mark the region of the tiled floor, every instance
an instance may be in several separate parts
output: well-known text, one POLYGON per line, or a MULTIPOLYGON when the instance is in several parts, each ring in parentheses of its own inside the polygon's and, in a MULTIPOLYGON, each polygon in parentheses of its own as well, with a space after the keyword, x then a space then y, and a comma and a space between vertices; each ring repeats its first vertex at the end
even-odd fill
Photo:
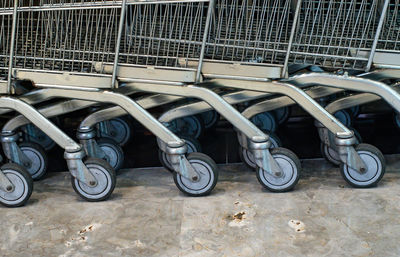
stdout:
POLYGON ((123 170, 119 176, 117 186, 110 200, 98 203, 90 203, 80 200, 73 191, 68 173, 52 173, 42 181, 35 183, 34 192, 26 207, 15 209, 0 208, 0 256, 275 256, 400 256, 400 217, 400 162, 398 157, 391 160, 386 175, 377 188, 358 190, 350 188, 339 175, 338 169, 329 166, 322 160, 303 161, 304 173, 298 185, 292 193, 276 194, 263 190, 257 181, 255 174, 240 164, 221 166, 219 182, 210 197, 190 198, 179 193, 170 174, 161 168, 123 170))

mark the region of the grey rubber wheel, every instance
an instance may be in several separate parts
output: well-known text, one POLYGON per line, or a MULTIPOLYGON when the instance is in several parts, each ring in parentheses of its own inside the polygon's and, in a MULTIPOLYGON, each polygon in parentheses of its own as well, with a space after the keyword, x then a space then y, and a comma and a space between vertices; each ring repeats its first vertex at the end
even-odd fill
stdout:
POLYGON ((106 156, 106 160, 115 171, 118 171, 123 166, 124 160, 124 154, 122 148, 113 140, 109 138, 100 138, 97 143, 99 147, 103 150, 106 156))
POLYGON ((107 122, 109 122, 113 129, 112 134, 108 134, 100 133, 101 138, 102 137, 109 138, 121 146, 125 146, 131 139, 132 136, 131 125, 128 121, 122 118, 117 118, 106 121, 107 122))
POLYGON ((270 191, 275 192, 286 192, 292 190, 298 182, 300 176, 301 168, 300 160, 298 158, 293 152, 287 149, 283 148, 275 148, 270 151, 273 157, 280 167, 282 171, 282 176, 277 177, 265 172, 262 168, 258 168, 256 173, 258 180, 264 187, 270 191))
POLYGON ((72 176, 71 180, 73 188, 78 195, 84 199, 91 202, 100 201, 106 200, 112 193, 115 187, 116 181, 116 176, 115 172, 109 164, 105 161, 101 159, 93 158, 88 158, 84 163, 91 173, 93 174, 97 181, 97 185, 94 187, 90 187, 72 176))
MULTIPOLYGON (((202 151, 201 145, 197 139, 186 136, 178 136, 182 139, 185 140, 188 150, 187 153, 200 152, 202 151)), ((163 167, 167 169, 168 171, 173 172, 174 172, 174 170, 167 157, 167 154, 164 152, 160 150, 158 151, 159 159, 159 160, 163 167)))
POLYGON ((344 179, 348 183, 352 186, 358 188, 366 188, 376 186, 377 184, 382 178, 385 172, 385 160, 383 155, 380 150, 373 146, 368 144, 359 144, 355 149, 360 156, 361 159, 363 160, 367 167, 367 171, 363 174, 361 174, 349 167, 345 164, 341 164, 340 168, 341 174, 344 179))
POLYGON ((48 158, 46 153, 42 146, 38 144, 30 142, 24 142, 19 145, 20 148, 23 153, 28 157, 31 162, 30 164, 21 164, 28 172, 31 176, 33 180, 39 180, 46 174, 48 166, 48 158))
MULTIPOLYGON (((241 147, 239 147, 239 156, 242 161, 243 162, 250 168, 253 170, 256 170, 257 166, 254 160, 254 156, 252 152, 245 148, 241 147)), ((270 138, 271 145, 270 149, 275 148, 283 146, 282 145, 281 141, 277 135, 272 133, 268 133, 270 138)))
POLYGON ((0 168, 5 175, 11 182, 14 186, 14 190, 11 192, 7 192, 0 190, 0 201, 4 206, 11 207, 19 207, 25 205, 29 199, 32 193, 33 189, 33 181, 31 177, 24 167, 14 163, 7 163, 0 168))
POLYGON ((215 162, 211 158, 204 154, 200 153, 191 153, 186 156, 188 160, 192 166, 200 175, 199 181, 193 182, 188 179, 183 177, 179 174, 175 172, 174 175, 174 181, 179 190, 187 195, 192 196, 204 196, 209 194, 214 188, 218 180, 218 168, 215 162))

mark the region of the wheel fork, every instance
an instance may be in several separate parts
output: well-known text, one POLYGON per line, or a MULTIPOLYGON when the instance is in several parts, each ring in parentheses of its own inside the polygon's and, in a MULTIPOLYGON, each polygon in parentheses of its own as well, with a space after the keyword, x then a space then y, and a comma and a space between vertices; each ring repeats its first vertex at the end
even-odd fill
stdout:
POLYGON ((1 133, 1 137, 0 139, 2 143, 3 149, 4 152, 8 159, 26 168, 27 168, 31 167, 32 163, 30 159, 26 156, 24 152, 22 152, 20 148, 17 144, 16 142, 18 141, 19 137, 20 136, 16 133, 12 132, 8 133, 1 133))
POLYGON ((193 182, 196 182, 200 180, 200 174, 195 170, 191 164, 187 159, 185 155, 187 152, 187 147, 185 141, 181 144, 169 143, 166 148, 167 157, 169 160, 175 172, 179 173, 179 174, 193 182))
POLYGON ((320 123, 316 120, 315 124, 318 129, 319 135, 322 142, 338 152, 341 161, 356 171, 361 174, 365 174, 367 171, 367 167, 353 146, 356 144, 357 140, 355 137, 353 132, 349 133, 338 133, 334 135, 325 127, 320 123))
POLYGON ((14 191, 15 187, 12 183, 6 176, 3 172, 4 171, 0 170, 0 190, 4 191, 9 193, 14 191))

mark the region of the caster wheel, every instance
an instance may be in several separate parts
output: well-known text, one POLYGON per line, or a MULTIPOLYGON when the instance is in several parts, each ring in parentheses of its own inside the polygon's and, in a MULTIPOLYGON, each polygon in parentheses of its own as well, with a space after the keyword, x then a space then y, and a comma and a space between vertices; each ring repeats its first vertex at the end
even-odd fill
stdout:
POLYGON ((352 130, 356 138, 357 142, 357 144, 359 144, 363 143, 363 140, 361 135, 358 131, 351 127, 348 128, 351 130, 352 130))
POLYGON ((269 112, 263 112, 265 113, 260 113, 254 116, 250 119, 252 123, 262 130, 264 131, 268 131, 275 132, 277 128, 277 123, 273 115, 269 112))
POLYGON ((322 142, 320 144, 320 148, 322 156, 329 162, 336 166, 339 166, 342 162, 340 159, 339 155, 335 150, 331 148, 327 145, 322 142))
POLYGON ((120 118, 116 118, 108 121, 111 128, 111 131, 108 133, 102 133, 100 130, 100 137, 113 139, 112 140, 121 146, 125 146, 131 139, 132 134, 131 129, 131 125, 126 119, 120 118))
POLYGON ((348 111, 344 110, 341 110, 337 112, 333 115, 345 126, 348 127, 352 125, 352 117, 350 113, 348 111))
POLYGON ((355 106, 349 109, 350 113, 351 113, 353 118, 355 118, 359 116, 361 108, 358 104, 357 106, 355 106))
POLYGON ((284 123, 289 119, 290 115, 290 108, 288 107, 284 107, 277 109, 273 111, 275 117, 278 122, 279 126, 280 125, 284 123))
POLYGON ((218 169, 216 164, 211 158, 204 154, 200 153, 191 153, 187 155, 187 159, 193 167, 200 175, 199 181, 193 182, 183 177, 179 173, 174 172, 174 181, 179 190, 186 194, 190 196, 203 196, 207 195, 212 191, 216 184, 218 179, 218 169))
POLYGON ((273 192, 285 192, 289 191, 293 189, 297 183, 299 179, 301 168, 300 161, 294 153, 287 149, 283 148, 275 148, 270 151, 273 157, 280 167, 282 171, 282 175, 278 177, 271 175, 266 172, 261 168, 258 168, 256 173, 259 182, 267 189, 273 192))
POLYGON ((97 180, 97 185, 94 187, 90 187, 73 177, 71 179, 72 184, 73 188, 78 195, 84 199, 91 202, 100 201, 104 200, 110 197, 115 187, 116 181, 116 176, 115 172, 109 164, 105 161, 101 159, 93 158, 88 158, 84 163, 89 170, 97 180))
POLYGON ((117 171, 121 168, 124 162, 124 154, 122 149, 121 146, 111 139, 109 138, 100 138, 97 143, 99 147, 103 150, 106 156, 105 160, 109 163, 114 170, 117 171))
POLYGON ((394 117, 394 121, 397 128, 400 130, 400 114, 398 114, 396 113, 394 117))
POLYGON ((14 190, 10 192, 5 192, 0 189, 0 201, 4 206, 11 207, 19 207, 24 205, 29 199, 32 193, 33 189, 33 181, 31 177, 24 167, 14 163, 7 163, 0 168, 5 175, 11 182, 14 186, 14 190))
POLYGON ((24 137, 26 142, 30 142, 35 143, 41 146, 45 151, 49 151, 53 149, 56 145, 56 143, 49 137, 39 129, 35 126, 30 124, 22 128, 22 131, 24 131, 25 135, 24 137))
POLYGON ((202 134, 204 130, 204 125, 202 119, 197 116, 186 116, 188 117, 179 118, 172 121, 169 128, 176 134, 183 135, 194 138, 199 138, 202 134))
MULTIPOLYGON (((200 152, 202 151, 200 143, 196 139, 185 136, 178 136, 182 139, 185 140, 188 150, 187 153, 200 152)), ((174 170, 167 157, 167 154, 164 152, 160 150, 158 151, 160 163, 162 164, 162 166, 171 172, 174 172, 174 170)))
MULTIPOLYGON (((327 145, 322 142, 320 144, 320 148, 321 154, 324 158, 325 159, 331 163, 336 166, 339 166, 342 162, 340 158, 338 153, 333 149, 327 145)), ((356 140, 357 144, 361 144, 362 142, 362 138, 358 131, 354 129, 349 127, 349 129, 353 131, 357 141, 356 140)))
POLYGON ((218 112, 211 110, 213 111, 208 111, 200 114, 201 119, 203 120, 204 126, 206 130, 210 130, 215 129, 216 126, 220 118, 220 116, 218 112))
POLYGON ((355 148, 358 153, 366 165, 367 169, 366 173, 360 174, 356 171, 352 169, 345 164, 341 164, 340 168, 341 174, 347 183, 354 187, 359 188, 366 188, 376 186, 377 184, 382 178, 385 172, 385 160, 383 155, 380 150, 373 146, 368 144, 360 144, 355 148))
POLYGON ((25 164, 21 164, 28 172, 31 176, 33 180, 38 180, 42 178, 46 173, 48 166, 48 158, 46 153, 44 149, 38 144, 30 142, 24 142, 19 145, 20 148, 23 153, 28 157, 31 162, 30 165, 28 162, 25 166, 25 164))
MULTIPOLYGON (((255 164, 253 153, 250 151, 242 147, 239 147, 239 155, 241 160, 249 167, 253 170, 255 170, 257 167, 256 162, 255 164)), ((278 136, 272 133, 266 133, 269 134, 271 145, 270 149, 280 147, 283 145, 278 137, 278 136)))

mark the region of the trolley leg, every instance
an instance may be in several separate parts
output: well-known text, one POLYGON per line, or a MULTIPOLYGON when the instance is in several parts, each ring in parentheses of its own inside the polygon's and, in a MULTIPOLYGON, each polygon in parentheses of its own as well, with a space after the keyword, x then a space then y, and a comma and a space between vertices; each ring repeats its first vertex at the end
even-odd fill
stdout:
POLYGON ((249 145, 243 146, 254 151, 255 159, 257 165, 269 173, 275 176, 279 176, 282 172, 280 167, 273 158, 268 149, 270 145, 268 136, 266 135, 253 124, 245 118, 233 107, 214 92, 205 88, 190 85, 181 86, 175 85, 161 86, 152 84, 140 83, 127 83, 127 85, 134 88, 139 91, 189 97, 198 98, 208 103, 209 105, 223 116, 232 124, 246 135, 250 140, 249 145))
MULTIPOLYGON (((127 112, 119 106, 115 106, 109 108, 103 109, 95 112, 86 117, 81 123, 78 129, 77 136, 89 157, 90 156, 101 158, 104 158, 105 154, 103 150, 98 145, 95 139, 96 134, 94 128, 95 125, 112 119, 120 117, 127 114, 127 112)), ((142 98, 137 100, 137 102, 142 108, 147 109, 152 108, 170 103, 182 99, 181 97, 168 96, 162 95, 153 95, 148 97, 142 98)))
POLYGON ((219 85, 223 85, 227 87, 263 92, 267 92, 286 95, 292 99, 317 120, 321 123, 335 135, 338 143, 341 143, 337 147, 343 149, 338 151, 341 153, 347 152, 347 156, 341 155, 341 160, 350 167, 362 174, 365 172, 366 168, 365 164, 357 153, 352 145, 356 142, 353 132, 348 129, 344 126, 333 116, 317 103, 308 95, 302 90, 297 87, 290 84, 266 81, 255 80, 249 79, 245 81, 236 79, 215 79, 212 81, 219 85))
MULTIPOLYGON (((26 117, 29 117, 30 122, 31 122, 40 129, 48 134, 51 139, 65 149, 65 156, 69 170, 73 176, 90 187, 93 187, 97 185, 97 181, 88 169, 87 169, 82 160, 85 155, 80 145, 79 145, 66 135, 57 127, 38 112, 34 108, 22 101, 11 97, 0 97, 0 108, 10 108, 20 113, 26 117)), ((16 134, 13 132, 6 129, 2 129, 2 134, 7 136, 16 134)), ((1 141, 7 141, 5 138, 1 141)))
POLYGON ((126 96, 121 94, 108 91, 86 91, 67 89, 69 90, 52 88, 53 89, 47 89, 59 97, 66 98, 75 98, 83 100, 89 100, 99 102, 115 104, 119 106, 131 115, 154 134, 166 143, 167 147, 166 151, 173 167, 176 172, 189 179, 194 182, 198 180, 200 176, 196 170, 191 165, 185 156, 187 149, 185 142, 180 139, 159 122, 151 115, 133 100, 126 96))
POLYGON ((310 73, 289 78, 287 81, 302 85, 315 84, 315 81, 318 81, 318 84, 330 87, 340 88, 348 90, 356 91, 364 93, 369 93, 377 95, 387 102, 389 104, 396 110, 400 113, 400 93, 396 90, 390 86, 378 81, 375 81, 358 77, 344 76, 335 75, 331 74, 319 73, 310 73))

